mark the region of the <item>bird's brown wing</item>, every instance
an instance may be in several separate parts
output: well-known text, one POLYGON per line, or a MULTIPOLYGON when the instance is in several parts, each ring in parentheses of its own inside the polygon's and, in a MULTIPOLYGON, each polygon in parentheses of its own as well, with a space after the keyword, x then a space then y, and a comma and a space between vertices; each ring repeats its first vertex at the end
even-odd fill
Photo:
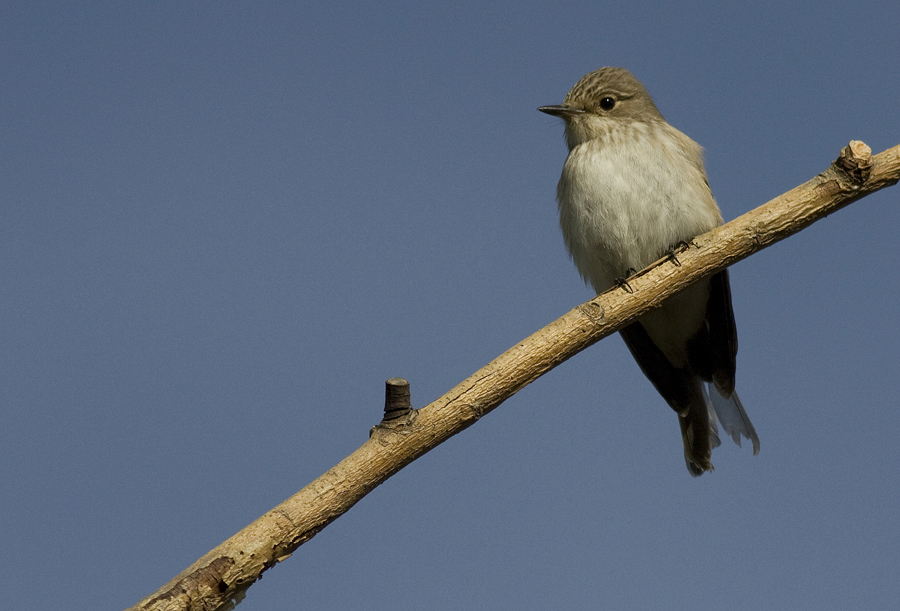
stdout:
POLYGON ((713 469, 711 462, 711 450, 720 444, 714 425, 710 418, 709 409, 701 378, 693 370, 674 367, 659 348, 651 339, 640 322, 636 322, 619 331, 622 337, 643 372, 666 401, 678 415, 683 441, 685 458, 688 469, 694 477, 713 469))

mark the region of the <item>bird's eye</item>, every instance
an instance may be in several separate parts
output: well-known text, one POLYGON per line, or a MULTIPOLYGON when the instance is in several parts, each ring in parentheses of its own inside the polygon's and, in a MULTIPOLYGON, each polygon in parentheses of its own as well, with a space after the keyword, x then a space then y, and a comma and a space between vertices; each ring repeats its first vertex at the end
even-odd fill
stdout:
POLYGON ((605 111, 609 111, 613 109, 616 104, 616 100, 613 98, 608 96, 604 97, 600 100, 600 108, 605 111))

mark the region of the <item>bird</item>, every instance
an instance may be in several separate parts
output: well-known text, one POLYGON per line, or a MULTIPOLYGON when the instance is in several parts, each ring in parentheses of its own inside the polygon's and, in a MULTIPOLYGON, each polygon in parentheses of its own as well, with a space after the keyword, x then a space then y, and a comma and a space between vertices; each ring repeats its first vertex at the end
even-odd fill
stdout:
MULTIPOLYGON (((599 294, 617 285, 627 286, 627 276, 675 252, 675 248, 724 223, 708 184, 701 146, 666 122, 644 85, 625 68, 603 67, 582 77, 566 95, 562 104, 538 107, 540 111, 564 120, 568 153, 557 188, 560 225, 566 247, 583 279, 599 294)), ((754 456, 759 452, 760 440, 735 390, 737 337, 727 268, 667 298, 658 309, 648 312, 619 332, 645 376, 676 413, 680 426, 687 469, 694 478, 714 469, 711 459, 712 449, 719 446, 717 419, 739 447, 742 436, 752 442, 754 456)))

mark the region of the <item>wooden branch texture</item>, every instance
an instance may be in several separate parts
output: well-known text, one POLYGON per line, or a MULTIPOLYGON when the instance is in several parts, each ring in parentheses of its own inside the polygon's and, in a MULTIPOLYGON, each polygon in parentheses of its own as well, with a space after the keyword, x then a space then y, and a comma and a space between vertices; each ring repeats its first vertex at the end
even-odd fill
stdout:
POLYGON ((679 264, 666 258, 628 279, 632 292, 617 287, 581 305, 519 343, 430 404, 401 418, 384 421, 373 429, 369 440, 328 472, 199 559, 160 590, 135 605, 132 610, 177 611, 207 611, 230 607, 264 571, 280 562, 401 468, 471 425, 529 383, 582 350, 614 332, 685 286, 751 255, 872 192, 897 183, 900 178, 900 144, 872 158, 870 149, 862 142, 851 142, 827 171, 762 206, 692 241, 691 245, 677 254, 679 264))

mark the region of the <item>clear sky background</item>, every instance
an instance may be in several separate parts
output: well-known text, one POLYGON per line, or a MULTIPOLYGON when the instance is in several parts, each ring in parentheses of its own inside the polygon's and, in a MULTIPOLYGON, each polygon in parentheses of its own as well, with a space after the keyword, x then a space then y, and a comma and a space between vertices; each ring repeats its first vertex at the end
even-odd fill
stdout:
MULTIPOLYGON (((323 473, 362 444, 381 415, 385 378, 407 377, 417 408, 433 400, 516 342, 591 297, 566 254, 557 224, 555 186, 566 154, 561 121, 537 112, 539 105, 559 103, 580 76, 603 65, 627 66, 645 83, 667 120, 705 146, 709 181, 728 221, 824 171, 850 139, 864 140, 876 153, 900 142, 900 21, 895 0, 879 2, 376 3, 124 2, 6 2, 0 12, 0 548, 0 581, 5 609, 122 609, 151 593, 200 556, 323 473)), ((397 474, 251 588, 241 610, 345 609, 895 609, 900 595, 900 466, 899 189, 873 195, 731 268, 739 340, 738 387, 762 441, 759 456, 726 442, 712 455, 717 471, 694 480, 686 471, 676 417, 641 374, 617 336, 603 341, 532 384, 477 424, 397 474)))

